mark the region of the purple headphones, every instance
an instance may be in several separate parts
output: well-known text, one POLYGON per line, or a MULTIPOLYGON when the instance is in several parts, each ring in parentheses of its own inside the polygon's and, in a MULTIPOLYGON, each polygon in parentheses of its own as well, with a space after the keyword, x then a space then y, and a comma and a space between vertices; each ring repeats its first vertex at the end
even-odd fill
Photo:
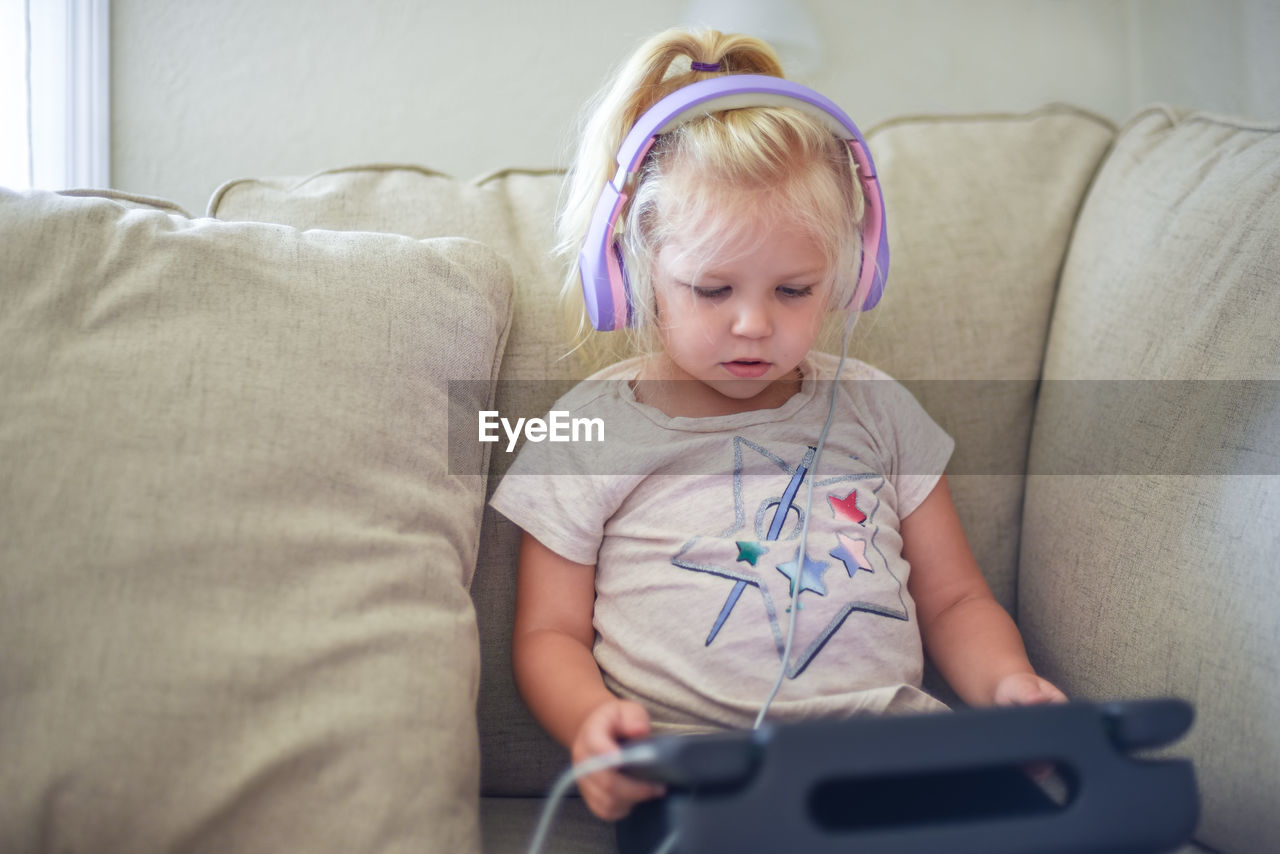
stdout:
POLYGON ((848 142, 866 200, 862 234, 862 254, 858 282, 849 306, 860 298, 863 312, 874 307, 881 297, 889 266, 884 206, 874 164, 861 132, 838 106, 815 91, 785 79, 764 75, 728 75, 696 82, 664 97, 639 118, 621 145, 617 158, 618 172, 604 188, 596 206, 578 263, 588 315, 595 329, 607 332, 634 323, 630 285, 621 250, 612 234, 628 196, 624 190, 659 135, 696 116, 728 109, 771 106, 796 108, 823 122, 837 137, 848 142), (873 255, 867 253, 867 246, 877 247, 873 255))

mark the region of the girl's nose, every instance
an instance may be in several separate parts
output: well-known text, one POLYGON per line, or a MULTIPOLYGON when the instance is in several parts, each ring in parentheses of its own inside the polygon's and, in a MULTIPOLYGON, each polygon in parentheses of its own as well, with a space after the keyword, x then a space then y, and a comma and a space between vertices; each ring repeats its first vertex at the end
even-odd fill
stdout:
POLYGON ((772 331, 772 321, 768 308, 752 300, 746 300, 737 306, 732 330, 734 335, 750 338, 760 338, 768 336, 772 331))

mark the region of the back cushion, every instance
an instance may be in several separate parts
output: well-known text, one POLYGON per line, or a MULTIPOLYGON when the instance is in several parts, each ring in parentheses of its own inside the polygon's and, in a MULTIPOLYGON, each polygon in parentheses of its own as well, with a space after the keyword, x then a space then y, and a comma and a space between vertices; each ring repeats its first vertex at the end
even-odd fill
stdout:
POLYGON ((1280 347, 1280 129, 1152 109, 1126 126, 1089 196, 1068 258, 1053 322, 1034 434, 1024 525, 1018 610, 1032 657, 1072 695, 1095 698, 1177 694, 1195 702, 1199 718, 1189 738, 1175 749, 1194 758, 1205 798, 1199 839, 1213 849, 1235 852, 1280 850, 1280 816, 1274 808, 1280 776, 1280 707, 1277 558, 1280 553, 1280 347))
POLYGON ((1115 133, 1111 125, 1086 113, 1060 106, 1024 115, 919 117, 895 120, 874 129, 868 137, 885 195, 891 254, 889 285, 881 305, 858 321, 850 351, 905 382, 935 419, 957 440, 947 475, 971 546, 999 601, 1013 611, 1023 481, 1033 408, 1057 279, 1083 196, 1115 133))
MULTIPOLYGON (((220 189, 209 206, 218 218, 281 222, 304 228, 369 229, 421 237, 456 235, 483 241, 501 253, 511 266, 514 284, 514 317, 494 406, 502 414, 541 415, 583 373, 580 365, 565 356, 565 326, 557 303, 560 275, 551 258, 553 220, 562 177, 556 172, 505 172, 474 182, 464 182, 415 166, 338 169, 303 179, 238 180, 220 189)), ((486 505, 480 535, 480 551, 471 593, 476 604, 482 645, 482 679, 478 709, 482 748, 482 792, 492 795, 529 795, 541 793, 564 768, 568 755, 541 730, 520 699, 511 676, 510 647, 519 529, 486 505)), ((500 448, 492 453, 490 488, 506 469, 512 457, 500 448)), ((475 448, 475 412, 472 406, 468 432, 454 434, 460 449, 467 438, 475 448)))

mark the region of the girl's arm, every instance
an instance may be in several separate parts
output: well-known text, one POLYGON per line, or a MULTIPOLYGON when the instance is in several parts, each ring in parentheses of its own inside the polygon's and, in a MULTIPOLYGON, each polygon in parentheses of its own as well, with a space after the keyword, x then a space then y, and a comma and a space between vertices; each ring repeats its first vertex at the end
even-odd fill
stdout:
MULTIPOLYGON (((575 764, 593 756, 616 752, 622 741, 649 735, 649 716, 641 705, 618 698, 607 689, 593 657, 594 567, 567 560, 525 532, 521 544, 512 649, 514 676, 523 698, 539 723, 559 742, 569 748, 575 764)), ((614 821, 626 815, 636 802, 662 794, 662 788, 607 770, 581 779, 578 785, 590 809, 601 818, 614 821)))
POLYGON ((908 589, 914 599, 926 652, 953 690, 969 705, 1008 705, 1066 701, 1065 694, 1037 675, 1028 660, 1020 633, 1006 611, 995 600, 973 556, 943 476, 925 501, 902 521, 903 553, 911 566, 908 589))

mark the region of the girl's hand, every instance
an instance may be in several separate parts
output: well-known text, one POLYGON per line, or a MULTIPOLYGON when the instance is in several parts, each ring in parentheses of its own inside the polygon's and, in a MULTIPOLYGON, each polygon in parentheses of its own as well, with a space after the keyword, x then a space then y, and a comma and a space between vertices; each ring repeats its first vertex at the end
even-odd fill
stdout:
MULTIPOLYGON (((614 753, 621 749, 621 743, 627 740, 646 737, 650 732, 650 719, 644 707, 634 702, 616 699, 604 703, 591 712, 580 726, 571 746, 572 761, 576 764, 592 757, 614 753)), ((604 770, 578 779, 578 787, 590 810, 598 817, 607 821, 616 821, 626 816, 636 803, 666 794, 662 786, 630 777, 616 770, 604 770)))
MULTIPOLYGON (((1032 673, 1012 673, 998 682, 994 694, 994 703, 999 706, 1017 706, 1068 702, 1066 695, 1050 682, 1032 673)), ((1029 777, 1042 783, 1051 777, 1056 767, 1052 763, 1040 762, 1023 767, 1029 777)))
POLYGON ((1021 672, 1007 675, 997 683, 994 694, 994 704, 1000 706, 1016 706, 1068 702, 1064 693, 1051 683, 1033 673, 1021 672))

